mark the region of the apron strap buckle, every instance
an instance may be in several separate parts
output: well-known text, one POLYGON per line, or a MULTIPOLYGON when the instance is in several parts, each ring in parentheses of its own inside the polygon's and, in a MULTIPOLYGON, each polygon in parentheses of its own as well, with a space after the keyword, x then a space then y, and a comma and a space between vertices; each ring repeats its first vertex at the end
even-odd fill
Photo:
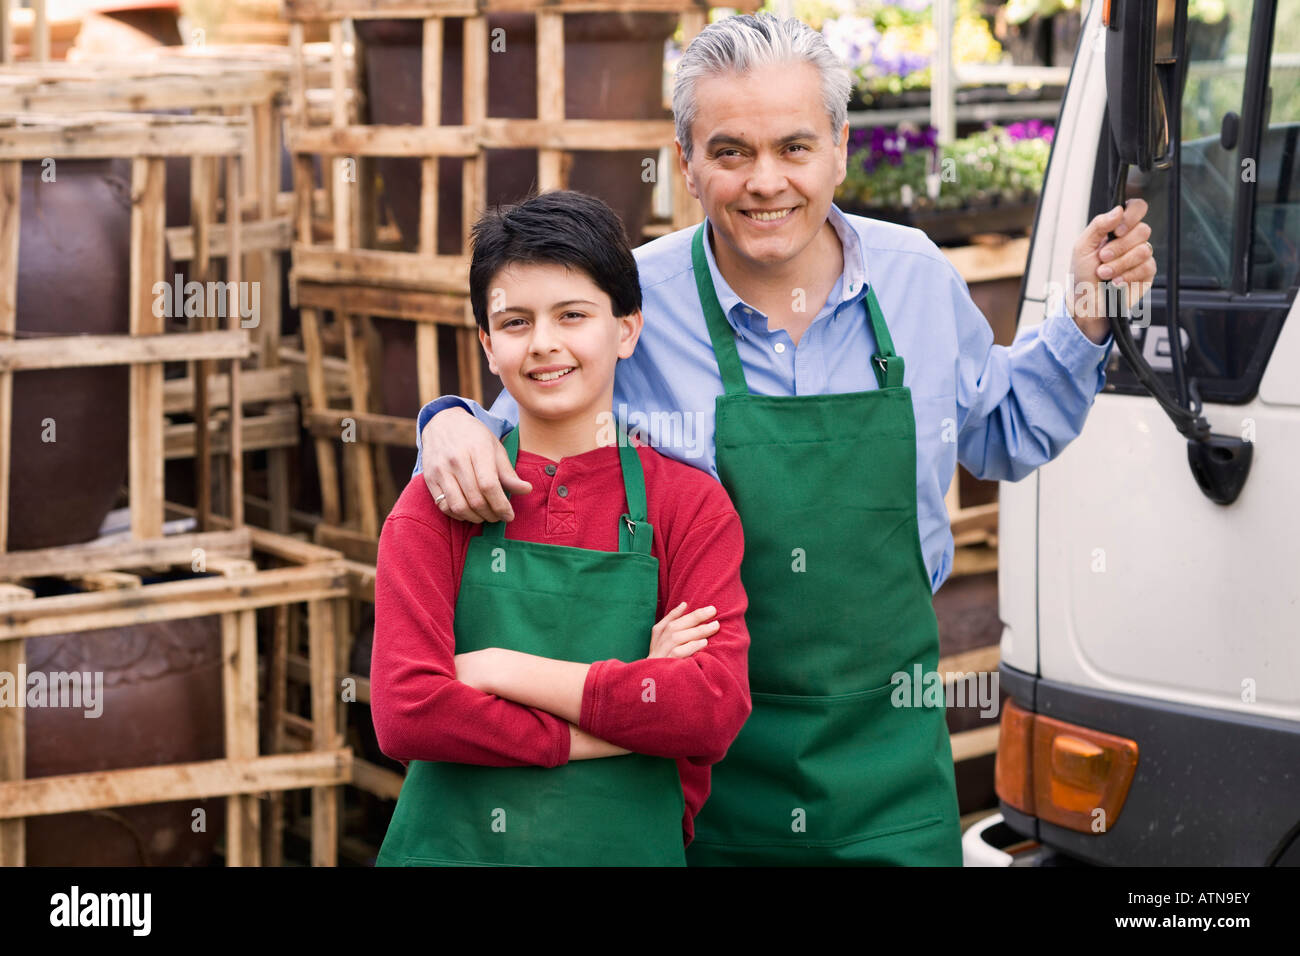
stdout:
POLYGON ((876 377, 881 388, 894 387, 899 387, 903 385, 904 371, 904 362, 902 356, 895 354, 882 354, 878 353, 873 356, 873 362, 877 366, 876 377))

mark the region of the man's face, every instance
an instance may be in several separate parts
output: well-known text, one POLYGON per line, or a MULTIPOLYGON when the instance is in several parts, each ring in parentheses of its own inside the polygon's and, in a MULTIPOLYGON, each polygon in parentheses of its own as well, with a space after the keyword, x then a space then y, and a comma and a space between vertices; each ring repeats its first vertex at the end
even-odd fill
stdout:
POLYGON ((632 355, 643 323, 639 312, 621 318, 613 315, 610 297, 585 273, 552 263, 514 264, 504 268, 491 280, 487 300, 489 333, 479 332, 492 372, 498 375, 523 412, 550 421, 607 413, 611 406, 616 360, 632 355))
MULTIPOLYGON (((720 258, 740 258, 753 268, 791 263, 810 243, 826 221, 836 187, 846 175, 847 123, 841 133, 839 146, 833 144, 817 70, 807 62, 760 67, 745 75, 729 74, 702 78, 697 83, 697 112, 692 131, 694 150, 691 162, 681 164, 689 192, 699 199, 718 239, 728 247, 718 252, 720 258)), ((681 163, 681 142, 676 145, 681 163)))

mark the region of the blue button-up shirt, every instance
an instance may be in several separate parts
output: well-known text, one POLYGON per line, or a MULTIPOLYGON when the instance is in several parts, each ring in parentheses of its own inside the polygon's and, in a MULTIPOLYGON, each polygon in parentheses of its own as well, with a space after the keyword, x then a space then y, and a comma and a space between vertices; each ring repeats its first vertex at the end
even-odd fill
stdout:
MULTIPOLYGON (((720 307, 738 335, 737 346, 751 393, 797 397, 877 389, 869 361, 876 348, 863 293, 871 282, 897 352, 905 360, 905 385, 911 390, 917 433, 917 498, 921 547, 934 592, 951 572, 954 548, 944 497, 959 462, 978 478, 1015 481, 1056 456, 1080 431, 1097 392, 1102 388, 1111 339, 1098 346, 1083 334, 1057 297, 1040 326, 1021 330, 1010 347, 994 345, 992 329, 971 298, 965 281, 933 242, 921 230, 843 213, 832 205, 829 219, 843 246, 844 271, 797 346, 784 330, 770 330, 765 316, 736 295, 718 270, 710 240, 704 246, 720 307)), ((692 226, 635 249, 643 295, 644 330, 634 354, 616 367, 613 414, 664 454, 717 475, 713 438, 715 398, 724 391, 691 269, 692 226)), ((500 436, 517 422, 517 405, 504 391, 489 411, 451 395, 429 402, 419 413, 417 441, 431 415, 451 405, 463 405, 500 436)))

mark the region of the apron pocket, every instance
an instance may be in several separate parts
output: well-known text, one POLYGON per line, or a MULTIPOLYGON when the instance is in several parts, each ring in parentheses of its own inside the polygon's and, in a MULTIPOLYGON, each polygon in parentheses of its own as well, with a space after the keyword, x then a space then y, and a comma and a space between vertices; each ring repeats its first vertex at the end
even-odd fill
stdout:
POLYGON ((752 693, 753 710, 718 774, 726 773, 726 786, 706 803, 697 840, 702 843, 783 847, 831 847, 876 840, 939 824, 953 809, 951 754, 942 708, 895 707, 891 700, 893 683, 862 692, 820 697, 752 693))

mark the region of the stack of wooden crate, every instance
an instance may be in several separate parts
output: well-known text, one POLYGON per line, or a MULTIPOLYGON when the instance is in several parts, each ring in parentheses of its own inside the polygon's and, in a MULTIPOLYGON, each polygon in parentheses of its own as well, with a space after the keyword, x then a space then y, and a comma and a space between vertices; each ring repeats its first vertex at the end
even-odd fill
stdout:
MULTIPOLYGON (((314 863, 331 864, 336 860, 338 788, 351 777, 351 752, 342 746, 335 686, 338 638, 350 576, 339 554, 292 538, 244 526, 242 515, 241 361, 253 353, 250 333, 233 314, 226 327, 164 332, 163 317, 154 306, 154 284, 165 279, 164 195, 167 158, 176 157, 228 163, 228 180, 234 185, 254 133, 244 119, 109 112, 0 115, 0 582, 4 614, 0 626, 0 673, 23 674, 27 639, 211 615, 221 617, 225 759, 26 779, 26 717, 22 706, 0 708, 0 864, 21 864, 25 858, 24 818, 214 796, 227 798, 226 861, 254 865, 264 856, 259 794, 311 788, 314 863), (130 367, 129 458, 130 529, 126 539, 16 552, 7 548, 11 461, 13 377, 26 371, 123 364, 130 367), (29 161, 125 157, 131 162, 130 335, 16 337, 22 162, 29 161), (163 363, 190 360, 228 363, 227 475, 231 513, 222 517, 198 508, 199 533, 165 536, 163 476, 165 429, 163 363), (310 748, 298 753, 262 753, 259 736, 256 610, 276 607, 280 619, 302 604, 310 643, 310 748), (50 578, 64 578, 83 591, 55 596, 36 596, 50 578), (146 583, 145 576, 157 572, 182 572, 168 583, 146 583)), ((227 256, 228 275, 239 281, 240 220, 237 184, 233 186, 221 246, 213 248, 217 223, 196 235, 196 257, 227 256)), ((211 394, 198 386, 193 405, 199 423, 211 420, 211 394)))

